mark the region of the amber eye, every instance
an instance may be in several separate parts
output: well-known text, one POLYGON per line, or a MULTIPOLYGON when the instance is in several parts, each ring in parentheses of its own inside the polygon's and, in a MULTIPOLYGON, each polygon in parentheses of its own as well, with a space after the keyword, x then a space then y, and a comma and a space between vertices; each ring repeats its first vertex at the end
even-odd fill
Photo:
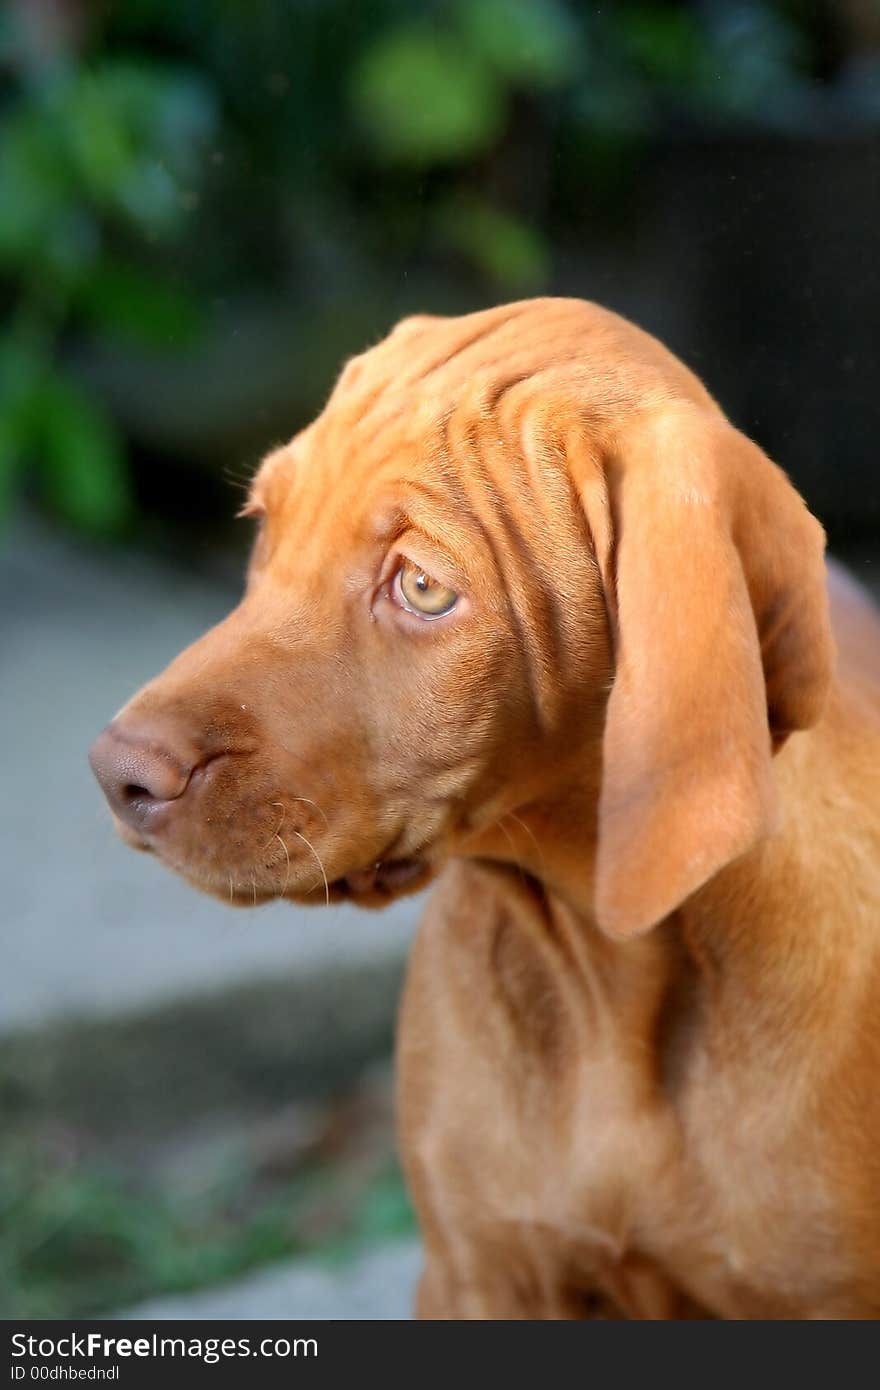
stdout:
POLYGON ((423 617, 431 619, 443 616, 451 611, 459 598, 456 592, 432 579, 427 573, 406 560, 397 573, 393 582, 394 595, 403 606, 423 617))

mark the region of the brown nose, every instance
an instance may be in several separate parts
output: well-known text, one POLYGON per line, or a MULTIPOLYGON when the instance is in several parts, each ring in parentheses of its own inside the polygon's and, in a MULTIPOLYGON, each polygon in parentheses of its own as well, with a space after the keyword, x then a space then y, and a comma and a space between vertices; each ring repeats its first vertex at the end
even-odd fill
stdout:
POLYGON ((167 730, 159 732, 144 728, 128 730, 114 722, 107 726, 94 741, 89 756, 92 768, 113 811, 134 830, 143 833, 155 827, 162 812, 185 794, 198 759, 192 750, 174 746, 167 730))

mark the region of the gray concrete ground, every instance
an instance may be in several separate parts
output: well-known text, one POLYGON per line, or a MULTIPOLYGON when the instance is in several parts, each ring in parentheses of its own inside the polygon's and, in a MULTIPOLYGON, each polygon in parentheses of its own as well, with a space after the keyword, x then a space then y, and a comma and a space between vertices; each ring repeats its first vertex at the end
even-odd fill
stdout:
POLYGON ((3 711, 4 747, 0 769, 0 870, 4 886, 0 914, 0 1034, 69 1017, 90 1018, 117 1014, 248 981, 319 968, 342 958, 349 965, 384 951, 403 953, 419 906, 410 900, 379 915, 346 908, 297 909, 285 903, 246 913, 197 894, 148 857, 133 853, 116 840, 107 811, 85 760, 90 740, 132 692, 231 606, 236 595, 140 558, 85 549, 29 521, 17 526, 0 551, 0 699, 3 711))
POLYGON ((420 1248, 413 1241, 395 1243, 368 1253, 343 1266, 323 1265, 314 1261, 291 1261, 272 1266, 233 1283, 193 1294, 152 1300, 118 1313, 116 1317, 149 1320, 179 1319, 236 1320, 250 1319, 401 1320, 411 1317, 414 1291, 421 1264, 420 1248))

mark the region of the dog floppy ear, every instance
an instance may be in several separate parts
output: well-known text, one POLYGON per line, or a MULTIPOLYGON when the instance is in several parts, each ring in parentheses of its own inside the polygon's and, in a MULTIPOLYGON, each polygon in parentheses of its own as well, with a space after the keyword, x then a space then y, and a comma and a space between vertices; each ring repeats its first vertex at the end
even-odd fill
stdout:
POLYGON ((623 938, 647 930, 772 829, 777 809, 771 754, 792 731, 809 727, 820 717, 834 661, 825 584, 824 533, 780 469, 715 411, 677 404, 641 416, 613 440, 605 460, 605 532, 610 538, 603 567, 617 663, 605 721, 596 872, 596 920, 609 933, 623 938))

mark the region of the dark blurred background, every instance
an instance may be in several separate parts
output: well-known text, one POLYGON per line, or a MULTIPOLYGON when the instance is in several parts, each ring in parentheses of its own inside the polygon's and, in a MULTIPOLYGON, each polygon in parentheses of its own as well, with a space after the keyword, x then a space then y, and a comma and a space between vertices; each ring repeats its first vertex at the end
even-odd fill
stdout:
POLYGON ((245 540, 229 520, 260 453, 298 430, 320 407, 342 362, 412 310, 455 313, 538 293, 580 294, 616 308, 658 334, 700 374, 730 414, 789 471, 841 550, 870 582, 880 535, 878 331, 880 316, 880 3, 876 0, 625 0, 600 6, 553 0, 10 0, 0 15, 0 302, 0 516, 3 520, 4 681, 22 731, 7 767, 7 878, 34 864, 3 925, 14 982, 0 1006, 0 1099, 10 1136, 0 1173, 0 1298, 8 1312, 78 1313, 219 1281, 289 1255, 396 1237, 411 1223, 394 1164, 385 1063, 408 918, 393 938, 359 925, 254 917, 244 947, 218 904, 194 906, 92 831, 102 813, 80 766, 88 738, 131 690, 234 598, 245 540), (363 962, 342 980, 309 954, 308 977, 327 985, 304 1042, 301 952, 316 931, 363 962), (66 800, 68 826, 37 859, 52 796, 66 800))

